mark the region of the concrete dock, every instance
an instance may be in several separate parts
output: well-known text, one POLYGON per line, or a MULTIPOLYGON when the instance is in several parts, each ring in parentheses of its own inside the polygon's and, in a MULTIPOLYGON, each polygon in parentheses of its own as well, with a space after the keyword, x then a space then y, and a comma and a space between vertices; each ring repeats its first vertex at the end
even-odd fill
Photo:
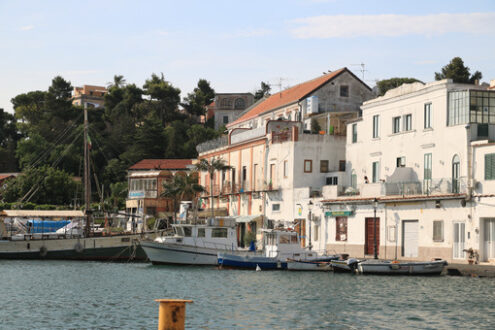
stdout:
POLYGON ((450 264, 444 268, 442 275, 460 276, 483 277, 495 277, 495 265, 491 264, 450 264))

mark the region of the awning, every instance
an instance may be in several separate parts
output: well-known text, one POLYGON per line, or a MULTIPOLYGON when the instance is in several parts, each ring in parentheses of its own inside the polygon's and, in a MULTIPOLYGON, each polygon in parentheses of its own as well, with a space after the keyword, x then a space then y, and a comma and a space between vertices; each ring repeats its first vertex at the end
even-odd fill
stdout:
POLYGON ((248 223, 253 221, 257 221, 258 219, 262 219, 263 215, 245 215, 243 216, 234 216, 236 223, 248 223))
POLYGON ((4 210, 0 212, 0 216, 9 217, 54 217, 54 218, 58 217, 62 217, 66 218, 71 217, 84 217, 84 212, 79 210, 4 210))

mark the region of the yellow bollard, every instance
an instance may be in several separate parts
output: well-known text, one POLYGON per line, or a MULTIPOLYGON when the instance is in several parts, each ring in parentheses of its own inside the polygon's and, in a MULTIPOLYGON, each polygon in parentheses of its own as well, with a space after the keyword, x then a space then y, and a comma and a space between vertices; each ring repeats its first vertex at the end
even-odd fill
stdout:
POLYGON ((185 303, 193 303, 193 300, 173 299, 156 299, 155 301, 160 302, 159 309, 159 313, 158 330, 177 330, 185 328, 185 310, 186 312, 185 303))

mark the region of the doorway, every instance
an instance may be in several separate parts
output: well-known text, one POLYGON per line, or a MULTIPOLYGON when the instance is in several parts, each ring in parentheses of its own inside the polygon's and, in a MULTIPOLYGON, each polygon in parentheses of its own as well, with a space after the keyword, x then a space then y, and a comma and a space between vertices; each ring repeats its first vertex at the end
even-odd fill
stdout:
MULTIPOLYGON (((374 218, 365 218, 365 255, 374 255, 374 247, 375 235, 374 222, 374 218)), ((379 255, 380 239, 380 218, 376 217, 376 237, 377 255, 379 255)))
POLYGON ((453 235, 454 233, 453 242, 453 258, 456 259, 463 259, 465 258, 465 254, 464 250, 465 248, 465 223, 463 222, 454 222, 453 226, 453 235))
POLYGON ((488 218, 484 219, 483 236, 483 261, 487 261, 495 259, 495 218, 488 218))
POLYGON ((418 224, 418 220, 404 220, 402 223, 402 257, 418 257, 418 228, 419 228, 418 224))

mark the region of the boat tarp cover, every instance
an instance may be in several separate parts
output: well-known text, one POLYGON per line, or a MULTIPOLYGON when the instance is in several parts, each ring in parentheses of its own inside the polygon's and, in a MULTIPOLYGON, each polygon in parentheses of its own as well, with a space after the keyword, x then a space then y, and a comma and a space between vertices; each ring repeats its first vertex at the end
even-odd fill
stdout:
POLYGON ((30 233, 43 233, 54 232, 63 227, 69 224, 71 222, 68 220, 53 221, 49 220, 29 220, 27 221, 27 225, 28 229, 30 226, 30 233))
POLYGON ((60 218, 67 218, 84 217, 84 212, 79 210, 4 210, 0 212, 0 216, 9 217, 36 217, 43 218, 47 217, 60 218))

